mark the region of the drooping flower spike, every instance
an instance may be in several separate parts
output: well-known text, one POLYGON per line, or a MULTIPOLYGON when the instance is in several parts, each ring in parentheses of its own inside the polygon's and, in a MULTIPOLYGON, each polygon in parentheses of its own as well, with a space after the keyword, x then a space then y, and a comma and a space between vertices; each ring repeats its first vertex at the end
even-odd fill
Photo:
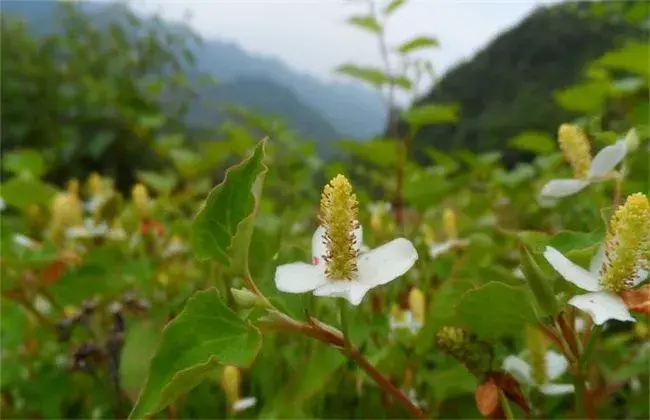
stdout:
POLYGON ((611 220, 605 243, 592 259, 589 272, 575 264, 554 248, 548 246, 543 254, 554 269, 568 281, 591 293, 575 296, 569 300, 569 304, 588 313, 596 324, 600 325, 611 319, 623 321, 635 321, 619 293, 623 291, 637 286, 647 278, 650 267, 650 205, 647 197, 642 193, 630 195, 624 204, 617 209, 611 220))
POLYGON ((605 180, 607 175, 621 162, 627 153, 627 145, 624 139, 618 140, 615 144, 605 147, 592 159, 589 141, 584 132, 576 126, 568 124, 562 124, 558 131, 558 140, 566 161, 572 166, 574 177, 570 179, 554 179, 545 184, 540 193, 539 200, 541 204, 551 204, 557 200, 577 193, 591 184, 605 180))
POLYGON ((317 228, 312 238, 312 264, 299 262, 282 265, 276 268, 275 281, 276 287, 281 291, 289 293, 301 293, 312 292, 315 296, 342 297, 354 305, 360 304, 366 293, 373 288, 387 283, 401 276, 412 267, 419 256, 411 242, 404 238, 398 238, 373 250, 360 254, 360 249, 362 242, 362 228, 358 222, 358 203, 349 181, 342 175, 337 175, 323 190, 321 202, 320 217, 321 226, 317 228))

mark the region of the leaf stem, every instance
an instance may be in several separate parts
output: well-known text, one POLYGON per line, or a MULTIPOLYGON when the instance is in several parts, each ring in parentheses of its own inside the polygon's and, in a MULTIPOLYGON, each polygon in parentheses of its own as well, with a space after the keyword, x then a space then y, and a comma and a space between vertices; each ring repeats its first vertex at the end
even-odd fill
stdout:
POLYGON ((344 344, 346 353, 350 352, 352 348, 349 335, 349 316, 346 301, 342 299, 339 299, 339 305, 341 326, 343 334, 344 344))
POLYGON ((514 419, 515 418, 513 414, 513 412, 508 399, 504 394, 503 390, 499 390, 499 395, 504 412, 505 418, 508 420, 514 419))
POLYGON ((348 357, 352 360, 368 374, 382 389, 393 396, 401 402, 414 418, 425 419, 426 417, 423 411, 410 400, 401 390, 396 387, 384 376, 356 349, 351 349, 351 351, 346 353, 348 357))

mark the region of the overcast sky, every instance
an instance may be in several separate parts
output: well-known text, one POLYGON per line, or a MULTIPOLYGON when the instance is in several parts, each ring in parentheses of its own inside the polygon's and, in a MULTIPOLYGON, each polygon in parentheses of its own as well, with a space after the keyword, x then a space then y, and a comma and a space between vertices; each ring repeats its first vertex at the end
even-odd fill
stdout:
MULTIPOLYGON (((278 57, 295 69, 328 79, 335 77, 332 69, 345 62, 369 65, 380 64, 380 57, 376 41, 368 34, 346 24, 346 18, 354 14, 365 13, 368 9, 365 0, 131 0, 135 10, 146 13, 159 12, 163 17, 176 20, 186 20, 203 37, 229 40, 238 44, 247 51, 278 57), (191 14, 188 21, 185 11, 191 14)), ((411 0, 394 15, 387 28, 387 36, 390 42, 397 43, 417 35, 437 36, 441 44, 439 49, 426 54, 440 73, 458 61, 469 57, 503 30, 516 24, 539 4, 558 2, 554 0, 411 0)), ((375 0, 379 5, 386 4, 387 0, 375 0)))

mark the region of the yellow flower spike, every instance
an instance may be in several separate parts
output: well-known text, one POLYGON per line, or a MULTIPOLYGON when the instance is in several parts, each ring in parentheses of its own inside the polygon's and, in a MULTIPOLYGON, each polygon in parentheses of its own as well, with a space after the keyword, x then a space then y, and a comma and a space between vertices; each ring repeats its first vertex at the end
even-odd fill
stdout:
POLYGON ((433 245, 435 242, 435 234, 432 228, 427 224, 423 224, 422 226, 422 230, 424 234, 424 240, 426 245, 429 246, 433 245))
POLYGON ((409 303, 409 307, 414 319, 424 325, 426 310, 426 301, 425 297, 423 293, 420 289, 414 287, 411 290, 408 297, 409 303))
POLYGON ((324 258, 327 264, 326 275, 330 280, 352 280, 356 278, 358 273, 357 260, 357 251, 355 245, 355 236, 354 231, 358 226, 358 204, 356 195, 352 193, 352 186, 346 177, 339 174, 326 185, 322 194, 320 212, 320 221, 325 230, 324 239, 327 249, 324 258))
POLYGON ((567 124, 563 124, 559 127, 558 134, 558 142, 566 160, 572 167, 575 179, 586 179, 588 175, 592 160, 590 144, 586 135, 580 128, 574 125, 567 124))
POLYGON ((226 395, 227 402, 229 407, 232 408, 233 404, 240 399, 241 376, 240 371, 237 367, 230 365, 226 365, 223 370, 221 380, 221 386, 223 390, 226 395))
POLYGON ((141 218, 147 218, 149 215, 150 198, 149 197, 148 191, 145 185, 138 183, 132 189, 132 199, 135 206, 141 218))
POLYGON ((88 177, 87 184, 88 192, 93 196, 97 196, 101 194, 102 190, 102 177, 98 173, 94 172, 88 177))
POLYGON ((449 208, 446 208, 443 213, 443 228, 448 240, 449 239, 458 239, 457 222, 456 216, 453 210, 449 208))
POLYGON ((531 372, 532 377, 537 384, 544 384, 547 380, 546 374, 547 370, 546 363, 546 352, 548 347, 548 343, 542 332, 537 327, 531 326, 526 327, 526 340, 529 353, 531 372))
POLYGON ((72 179, 68 181, 67 186, 67 190, 69 194, 74 195, 78 195, 79 189, 79 184, 78 180, 74 179, 72 179))
POLYGON ((641 193, 629 195, 624 204, 618 208, 610 221, 610 228, 607 233, 606 246, 606 256, 605 263, 602 269, 601 284, 605 289, 614 292, 619 292, 631 287, 637 272, 639 262, 647 265, 647 257, 650 253, 650 203, 645 195, 641 193))

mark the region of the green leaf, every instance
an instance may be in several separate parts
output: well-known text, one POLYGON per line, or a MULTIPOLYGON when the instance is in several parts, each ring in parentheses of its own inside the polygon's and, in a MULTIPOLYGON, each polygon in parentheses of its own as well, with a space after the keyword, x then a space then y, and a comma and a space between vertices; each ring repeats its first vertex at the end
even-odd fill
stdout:
POLYGON ((536 316, 533 307, 530 303, 531 297, 524 286, 516 287, 493 281, 474 289, 466 292, 461 298, 456 308, 459 319, 468 329, 485 338, 495 338, 506 335, 512 335, 516 333, 525 325, 536 321, 536 316))
POLYGON ((247 367, 252 363, 261 345, 261 333, 249 323, 242 320, 229 308, 223 302, 215 289, 209 289, 197 293, 189 299, 183 311, 164 328, 161 343, 151 361, 147 380, 136 404, 128 418, 140 418, 157 413, 179 396, 188 392, 196 386, 219 364, 234 365, 240 367, 247 367))
POLYGON ((142 181, 145 185, 151 188, 155 191, 160 194, 166 195, 171 193, 178 183, 178 179, 176 175, 170 172, 160 174, 152 171, 138 171, 137 174, 138 179, 142 181))
POLYGON ((439 46, 438 40, 434 38, 425 36, 419 36, 401 44, 397 49, 401 54, 406 54, 418 50, 428 48, 434 48, 439 46))
POLYGON ((386 16, 389 16, 395 12, 407 3, 407 0, 392 0, 385 8, 382 13, 386 16))
POLYGON ((369 31, 377 34, 382 32, 382 27, 373 16, 366 15, 362 16, 352 16, 346 21, 350 24, 369 31))
POLYGON ((115 132, 108 131, 104 131, 97 134, 88 145, 88 151, 91 157, 95 159, 100 158, 103 154, 117 138, 115 132))
POLYGON ((250 157, 227 170, 224 180, 211 191, 196 217, 193 226, 193 246, 196 257, 203 260, 213 258, 226 265, 233 266, 237 263, 245 263, 248 256, 248 247, 253 228, 253 222, 257 209, 265 176, 268 169, 264 163, 266 139, 262 139, 259 143, 250 157))
POLYGON ((509 146, 516 149, 541 155, 552 153, 557 150, 556 143, 552 137, 546 133, 529 131, 521 133, 509 141, 509 146))
POLYGON ((422 126, 432 124, 447 123, 456 121, 458 117, 458 111, 459 109, 457 105, 445 105, 431 104, 413 108, 405 112, 403 116, 408 123, 412 126, 418 128, 422 126))
POLYGON ((650 77, 650 70, 648 64, 650 60, 650 45, 646 42, 633 41, 628 43, 620 49, 608 52, 596 61, 596 64, 607 68, 626 71, 646 77, 650 77))
POLYGON ((28 149, 22 149, 9 152, 6 152, 2 158, 3 170, 19 175, 27 175, 38 178, 44 174, 46 170, 45 162, 42 156, 36 150, 28 149))
POLYGON ((559 105, 568 110, 588 114, 595 113, 603 107, 608 95, 610 88, 610 82, 599 80, 594 80, 575 85, 555 93, 555 98, 559 105))
POLYGON ((126 393, 134 400, 136 400, 141 391, 147 376, 148 363, 143 363, 143 361, 149 362, 155 353, 159 341, 161 337, 161 332, 159 326, 148 321, 131 324, 126 332, 120 365, 120 375, 122 382, 122 386, 126 393))
POLYGON ((375 87, 379 87, 391 84, 401 87, 408 90, 412 85, 409 79, 404 76, 392 77, 379 68, 373 67, 363 67, 352 64, 344 64, 337 68, 337 72, 367 83, 375 87))
POLYGON ((57 192, 56 188, 35 178, 15 177, 0 185, 3 198, 8 205, 16 207, 21 210, 25 210, 31 205, 49 205, 57 192))

